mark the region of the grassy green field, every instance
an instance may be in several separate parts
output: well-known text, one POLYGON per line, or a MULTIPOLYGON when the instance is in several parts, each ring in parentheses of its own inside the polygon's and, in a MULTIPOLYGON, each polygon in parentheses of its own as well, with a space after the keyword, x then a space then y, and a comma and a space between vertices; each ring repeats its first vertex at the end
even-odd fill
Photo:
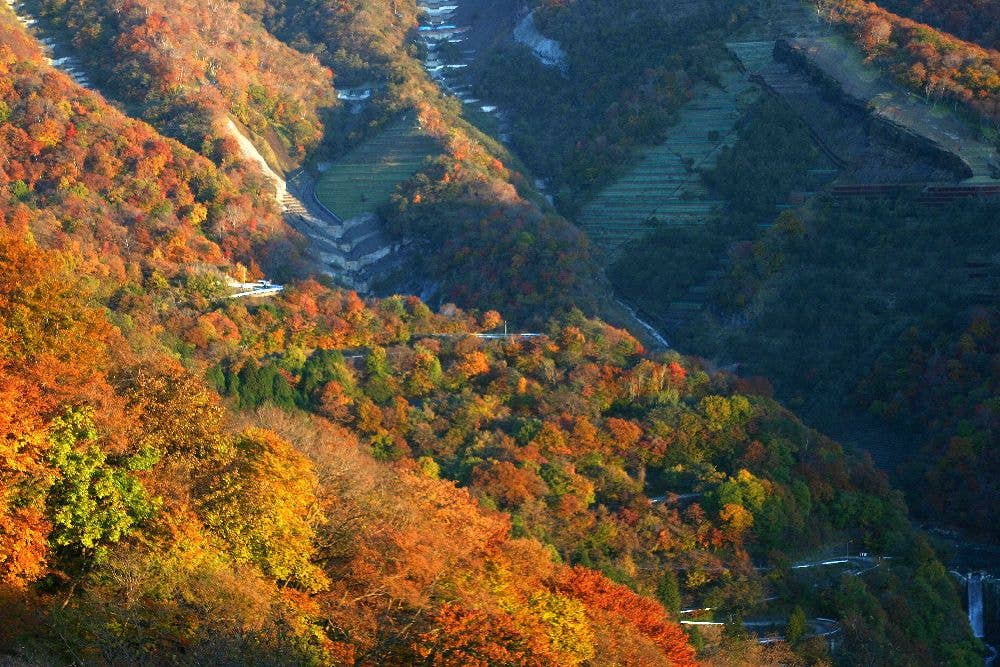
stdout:
POLYGON ((316 187, 316 195, 324 205, 345 220, 363 213, 373 211, 388 200, 396 185, 410 178, 423 166, 427 157, 437 155, 440 151, 432 139, 421 131, 417 125, 414 114, 410 113, 395 121, 382 132, 332 163, 330 167, 321 177, 316 187))

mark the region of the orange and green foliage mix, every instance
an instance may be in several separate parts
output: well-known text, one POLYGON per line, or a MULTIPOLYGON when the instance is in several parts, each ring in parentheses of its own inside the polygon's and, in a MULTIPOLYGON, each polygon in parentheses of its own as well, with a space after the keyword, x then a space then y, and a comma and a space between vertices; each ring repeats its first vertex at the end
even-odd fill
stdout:
POLYGON ((854 33, 858 45, 876 62, 883 64, 903 82, 930 99, 952 101, 989 118, 1000 117, 1000 52, 971 43, 913 20, 892 13, 873 3, 862 0, 820 0, 819 5, 824 16, 833 23, 843 25, 854 33))
MULTIPOLYGON (((215 183, 204 203, 222 207, 234 192, 212 165, 142 124, 126 119, 40 62, 40 53, 10 24, 4 48, 4 200, 0 225, 0 332, 0 608, 3 648, 34 662, 141 663, 173 656, 194 663, 228 661, 306 664, 496 664, 620 664, 632 646, 656 646, 657 663, 693 664, 693 649, 661 606, 632 621, 607 620, 599 597, 562 590, 569 573, 535 540, 510 537, 510 520, 412 462, 380 464, 362 450, 353 432, 325 420, 271 409, 241 413, 229 408, 173 356, 178 350, 194 368, 243 340, 248 351, 262 355, 294 345, 368 345, 401 337, 404 326, 391 303, 374 311, 351 294, 330 291, 312 282, 292 294, 278 326, 275 311, 220 301, 211 268, 233 270, 232 262, 197 221, 176 212, 199 203, 193 194, 203 182, 215 183), (117 159, 109 170, 64 171, 117 159), (610 647, 594 639, 615 635, 620 643, 610 647)), ((465 327, 469 318, 441 318, 441 326, 465 327)), ((230 209, 234 222, 245 224, 252 212, 230 209)))
MULTIPOLYGON (((235 656, 251 662, 274 656, 293 662, 408 664, 424 658, 438 664, 693 664, 693 649, 654 595, 670 588, 745 604, 761 593, 746 552, 756 544, 780 564, 781 538, 811 538, 856 526, 873 547, 889 549, 906 537, 905 517, 881 479, 764 401, 726 394, 725 386, 680 359, 661 364, 642 359, 634 339, 595 322, 566 323, 527 347, 420 335, 420 330, 463 331, 496 324, 497 316, 433 315, 415 299, 370 304, 308 282, 271 307, 202 302, 189 308, 207 320, 235 322, 247 345, 217 341, 191 346, 191 361, 222 359, 228 372, 208 374, 233 394, 262 407, 236 411, 160 350, 110 324, 65 261, 73 253, 38 249, 25 229, 8 226, 1 245, 4 394, 12 399, 4 420, 3 574, 16 651, 48 664, 72 655, 93 662, 139 662, 178 649, 197 663, 235 656), (694 483, 704 498, 689 505, 650 505, 641 481, 645 473, 667 488, 694 483), (278 367, 268 384, 230 363, 246 350, 278 367), (368 344, 361 371, 348 366, 338 348, 368 344), (286 397, 317 413, 313 418, 283 403, 280 378, 295 390, 286 397), (597 566, 639 593, 583 567, 567 570, 566 561, 597 566), (465 491, 437 476, 472 479, 465 491), (792 466, 807 480, 784 485, 792 466)), ((920 650, 934 656, 933 638, 909 637, 920 650)))
POLYGON ((128 119, 97 96, 74 85, 68 77, 45 65, 41 52, 8 15, 0 17, 0 67, 4 73, 0 88, 0 146, 4 156, 0 182, 10 194, 0 201, 0 213, 29 225, 40 241, 60 247, 77 248, 84 263, 103 262, 105 275, 117 279, 175 278, 199 264, 216 265, 235 260, 250 266, 261 260, 270 271, 283 265, 286 275, 296 270, 297 241, 266 198, 259 196, 266 183, 257 170, 237 160, 238 149, 228 148, 225 174, 206 159, 155 132, 148 124, 128 119))
MULTIPOLYGON (((513 536, 537 539, 551 548, 561 561, 593 568, 676 609, 681 600, 722 607, 756 604, 766 585, 750 562, 784 563, 823 544, 848 539, 878 553, 907 553, 912 539, 901 502, 869 464, 847 456, 838 446, 801 425, 766 397, 738 395, 725 376, 710 376, 696 364, 675 355, 656 361, 644 357, 638 343, 625 333, 576 314, 551 326, 546 337, 495 342, 459 334, 497 323, 492 313, 476 321, 460 314, 432 315, 417 299, 385 299, 372 311, 344 302, 315 285, 303 284, 278 305, 277 318, 254 340, 289 341, 288 350, 215 347, 218 364, 207 375, 218 390, 246 408, 269 403, 308 410, 353 431, 375 459, 414 463, 422 470, 457 480, 485 505, 510 514, 513 536), (346 305, 370 332, 360 338, 334 314, 346 305)), ((934 655, 936 644, 960 646, 942 634, 927 642, 912 618, 892 641, 917 655, 934 655)), ((888 654, 894 649, 869 635, 851 633, 851 648, 888 654)), ((917 578, 935 590, 948 591, 944 569, 923 569, 917 578)), ((878 605, 885 583, 851 593, 878 605)), ((944 600, 924 600, 961 624, 944 600)), ((231 317, 246 331, 245 316, 230 308, 231 317)), ((824 613, 844 614, 833 605, 824 613)))
POLYGON ((278 327, 275 312, 217 300, 204 274, 180 272, 186 266, 232 268, 232 263, 195 222, 173 212, 197 203, 191 192, 202 180, 216 179, 215 197, 225 197, 226 180, 207 162, 141 124, 127 120, 41 63, 38 52, 11 27, 9 46, 3 46, 6 161, 0 243, 0 443, 0 573, 4 646, 35 662, 141 663, 173 654, 198 664, 226 660, 318 664, 408 664, 425 659, 437 664, 568 664, 621 662, 613 651, 656 644, 660 663, 693 664, 693 650, 661 606, 645 618, 608 625, 598 597, 579 599, 562 588, 567 572, 536 540, 511 538, 508 517, 480 507, 470 494, 410 463, 381 464, 362 451, 353 432, 324 420, 272 410, 232 412, 169 352, 178 348, 194 366, 243 339, 249 351, 261 354, 295 345, 361 345, 400 335, 403 325, 390 305, 374 311, 353 296, 308 283, 292 295, 278 327), (134 168, 54 174, 57 166, 96 165, 99 159, 133 160, 134 168), (594 639, 618 634, 622 646, 609 648, 594 639), (142 166, 150 154, 158 159, 151 173, 142 166), (73 149, 91 157, 63 159, 73 149), (37 140, 46 131, 59 141, 37 140))
POLYGON ((255 143, 271 147, 278 161, 298 162, 321 140, 323 110, 335 104, 330 72, 313 57, 303 55, 271 36, 257 21, 244 13, 236 2, 190 0, 117 0, 113 2, 46 0, 41 4, 42 16, 71 37, 93 77, 166 134, 173 136, 204 155, 213 156, 218 149, 212 144, 227 136, 224 126, 226 115, 233 117, 260 139, 255 143))
MULTIPOLYGON (((765 586, 788 578, 788 562, 825 542, 849 539, 897 558, 872 578, 844 577, 815 602, 817 612, 843 622, 845 659, 916 664, 973 664, 980 657, 947 574, 910 528, 903 503, 871 465, 806 427, 769 398, 747 394, 735 380, 674 353, 651 358, 631 335, 572 310, 545 325, 544 335, 492 341, 473 334, 497 328, 502 316, 444 307, 436 314, 415 297, 363 301, 355 294, 300 279, 270 301, 226 299, 223 275, 271 258, 248 194, 204 158, 121 115, 47 66, 31 42, 3 17, 0 195, 0 596, 0 650, 30 664, 572 665, 695 665, 696 650, 676 619, 680 603, 697 601, 738 615, 763 598, 765 586)), ((721 664, 814 664, 786 648, 767 654, 740 631, 702 655, 721 664)), ((457 133, 450 136, 451 169, 486 155, 457 133)), ((498 182, 472 170, 460 175, 469 201, 498 182)))
POLYGON ((5 645, 38 662, 139 663, 176 653, 197 664, 225 659, 251 662, 280 660, 283 664, 484 664, 560 665, 624 663, 633 651, 655 656, 656 664, 694 665, 694 654, 683 632, 658 603, 646 600, 623 617, 608 614, 631 593, 595 572, 569 571, 535 540, 511 537, 509 518, 480 506, 472 495, 411 460, 385 466, 365 454, 351 431, 326 421, 269 408, 242 414, 228 413, 219 398, 162 351, 135 352, 85 287, 87 279, 73 272, 73 252, 40 249, 25 228, 5 223, 0 241, 0 379, 3 401, 0 471, 0 583, 5 645), (597 640, 615 635, 614 646, 597 640))

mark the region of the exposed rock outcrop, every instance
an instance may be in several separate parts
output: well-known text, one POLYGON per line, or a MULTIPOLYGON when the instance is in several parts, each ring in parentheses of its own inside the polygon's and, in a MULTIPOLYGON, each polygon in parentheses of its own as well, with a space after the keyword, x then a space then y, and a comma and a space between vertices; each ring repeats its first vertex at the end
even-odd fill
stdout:
POLYGON ((567 66, 567 60, 566 55, 559 42, 544 36, 535 26, 533 13, 528 13, 516 26, 513 34, 515 41, 529 47, 535 55, 544 65, 558 68, 564 70, 567 66))
POLYGON ((264 175, 272 182, 275 188, 275 198, 279 204, 283 201, 287 188, 284 178, 276 173, 270 166, 253 143, 231 118, 227 120, 226 130, 237 142, 244 157, 259 166, 264 175))

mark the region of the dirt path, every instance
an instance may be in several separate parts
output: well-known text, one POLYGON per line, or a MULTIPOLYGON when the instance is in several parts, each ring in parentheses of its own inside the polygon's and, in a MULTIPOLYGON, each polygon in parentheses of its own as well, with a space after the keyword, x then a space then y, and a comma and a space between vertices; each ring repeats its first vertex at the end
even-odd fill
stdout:
POLYGON ((265 175, 275 185, 275 199, 281 207, 287 189, 284 178, 278 175, 268 164, 259 151, 250 140, 240 129, 230 117, 227 121, 227 131, 236 139, 245 158, 257 164, 265 175))

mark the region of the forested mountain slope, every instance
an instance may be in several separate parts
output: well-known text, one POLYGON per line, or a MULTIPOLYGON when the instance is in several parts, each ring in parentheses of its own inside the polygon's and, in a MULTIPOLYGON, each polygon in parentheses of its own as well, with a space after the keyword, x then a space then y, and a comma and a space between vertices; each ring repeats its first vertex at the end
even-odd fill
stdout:
MULTIPOLYGON (((875 416, 902 431, 879 445, 889 450, 888 467, 901 466, 922 519, 960 527, 982 537, 996 535, 995 491, 997 436, 994 417, 997 387, 990 369, 996 360, 996 254, 999 242, 995 225, 996 206, 954 205, 945 210, 928 210, 903 198, 871 204, 836 205, 828 199, 794 215, 788 214, 754 242, 730 242, 696 234, 687 251, 678 250, 672 261, 679 268, 709 252, 729 256, 723 273, 708 291, 706 311, 672 332, 681 345, 713 357, 740 361, 746 374, 768 376, 780 395, 827 428, 850 434, 857 414, 875 416)), ((683 270, 653 270, 646 285, 672 283, 683 270)), ((623 264, 636 261, 638 250, 623 257, 623 264)), ((664 234, 664 242, 676 242, 682 236, 664 234)))
POLYGON ((127 118, 96 95, 77 86, 70 78, 47 65, 40 49, 24 32, 7 9, 2 11, 0 27, 5 48, 3 103, 5 158, 3 182, 11 194, 2 202, 6 216, 32 223, 36 237, 47 243, 78 246, 85 257, 97 259, 107 248, 119 248, 111 257, 122 260, 111 269, 118 278, 136 277, 142 263, 173 276, 185 264, 239 261, 247 266, 267 259, 273 250, 287 273, 295 273, 294 241, 269 202, 258 195, 263 184, 258 173, 234 167, 225 175, 210 162, 172 140, 163 137, 145 123, 127 118))
MULTIPOLYGON (((659 606, 594 573, 557 564, 536 541, 510 539, 508 518, 478 506, 469 495, 412 463, 379 464, 363 451, 351 430, 301 414, 239 412, 228 407, 191 372, 241 340, 248 350, 284 349, 284 333, 263 335, 274 309, 226 302, 220 273, 238 270, 200 226, 237 194, 211 163, 110 108, 49 67, 9 14, 3 20, 4 204, 0 251, 3 429, 0 482, 0 607, 3 651, 31 664, 278 662, 282 664, 407 663, 440 655, 452 662, 507 660, 527 664, 575 664, 586 660, 634 662, 637 657, 690 665, 693 653, 680 629, 659 606), (188 210, 208 210, 208 218, 192 221, 188 210), (65 171, 71 165, 87 165, 83 174, 65 171)), ((303 339, 302 328, 318 314, 299 311, 288 323, 298 344, 369 344, 392 332, 391 308, 370 309, 353 296, 312 285, 325 304, 324 334, 303 339)), ((246 226, 254 212, 232 209, 246 226)))
POLYGON ((996 25, 992 4, 837 0, 809 3, 605 3, 601 2, 532 2, 533 24, 567 54, 563 67, 547 64, 514 39, 481 64, 477 92, 511 110, 513 146, 538 173, 550 178, 558 208, 601 238, 616 241, 619 228, 659 228, 612 259, 611 278, 619 294, 651 315, 671 342, 772 380, 779 395, 824 425, 854 438, 854 421, 879 421, 892 427, 871 445, 893 452, 887 468, 905 460, 902 472, 924 519, 960 526, 979 535, 994 533, 997 436, 994 421, 996 389, 987 368, 995 361, 996 205, 965 204, 960 198, 936 201, 926 184, 942 188, 964 177, 949 173, 921 144, 920 125, 958 140, 954 127, 963 127, 987 156, 974 175, 986 188, 995 185, 1000 56, 992 43, 996 25), (794 37, 803 61, 826 45, 844 52, 843 69, 865 60, 865 68, 846 74, 867 80, 886 72, 887 123, 869 122, 830 77, 808 63, 782 61, 764 75, 740 61, 749 82, 764 90, 763 102, 739 110, 732 78, 717 75, 729 65, 719 46, 729 39, 773 62, 774 39, 794 37), (696 134, 703 116, 743 113, 736 148, 723 148, 708 167, 684 163, 686 143, 707 142, 696 134), (674 160, 649 159, 606 197, 593 197, 634 160, 640 146, 657 144, 665 135, 674 160), (887 186, 888 195, 857 205, 839 194, 786 216, 816 191, 887 186), (633 200, 676 188, 674 208, 651 211, 633 200), (927 112, 915 124, 892 123, 893 99, 927 112), (636 220, 636 209, 650 211, 647 221, 636 220), (592 197, 597 215, 585 208, 592 197))
POLYGON ((139 116, 208 157, 217 156, 217 142, 229 135, 224 126, 227 113, 258 137, 257 146, 268 151, 274 166, 299 163, 322 138, 322 116, 336 103, 330 73, 317 62, 276 40, 234 2, 161 2, 154 0, 103 2, 66 2, 62 0, 45 0, 39 3, 40 14, 53 28, 71 39, 92 78, 107 92, 124 101, 139 116))
POLYGON ((526 162, 552 182, 551 187, 561 210, 572 216, 583 202, 616 175, 637 147, 659 141, 676 117, 677 108, 690 99, 692 86, 699 80, 715 81, 715 63, 724 56, 724 36, 744 18, 749 3, 733 0, 690 3, 676 3, 669 1, 606 3, 586 0, 570 3, 542 1, 535 4, 534 24, 565 48, 567 59, 565 71, 543 64, 523 44, 511 43, 498 49, 484 65, 477 91, 513 113, 513 145, 526 162))
POLYGON ((947 0, 881 0, 878 5, 891 12, 931 26, 962 39, 978 43, 987 48, 997 49, 1000 45, 1000 4, 993 0, 975 0, 971 2, 951 2, 947 0))
POLYGON ((229 170, 237 148, 226 127, 225 113, 247 126, 256 145, 275 167, 292 167, 324 138, 324 150, 336 155, 393 121, 398 114, 416 109, 423 130, 439 143, 444 157, 424 167, 425 175, 406 185, 400 199, 382 211, 386 229, 399 241, 416 242, 420 250, 408 254, 412 262, 384 287, 431 292, 439 300, 479 307, 504 307, 509 316, 523 321, 575 305, 595 313, 607 300, 603 278, 590 257, 586 240, 573 227, 547 209, 528 181, 510 165, 511 157, 498 143, 474 130, 428 78, 415 57, 410 32, 416 28, 416 4, 375 2, 329 7, 324 3, 264 4, 244 7, 231 3, 193 3, 189 6, 124 3, 41 4, 46 22, 56 30, 65 30, 101 85, 164 132, 175 136, 229 170), (358 116, 335 101, 328 71, 317 59, 349 86, 367 82, 378 90, 369 108, 358 116))
MULTIPOLYGON (((715 221, 702 227, 676 228, 666 225, 626 250, 610 270, 615 286, 666 327, 666 335, 682 348, 740 366, 742 374, 767 376, 780 396, 815 423, 875 450, 886 470, 898 471, 922 520, 960 528, 979 538, 994 539, 998 439, 994 422, 996 385, 987 369, 995 362, 997 259, 996 203, 985 196, 935 197, 962 177, 931 168, 933 155, 868 121, 824 79, 784 61, 763 70, 769 96, 740 122, 738 141, 703 178, 728 204, 715 221)), ((898 16, 869 3, 826 2, 821 13, 856 39, 865 57, 929 99, 927 123, 946 116, 968 125, 985 147, 994 144, 995 53, 898 16)), ((809 38, 798 42, 802 53, 810 52, 809 38)), ((984 189, 996 185, 981 175, 984 189)))
MULTIPOLYGON (((0 9, 0 507, 0 647, 5 659, 29 664, 566 665, 821 664, 979 664, 983 646, 971 635, 950 576, 908 520, 905 504, 870 463, 806 426, 757 387, 675 353, 650 355, 633 336, 571 308, 574 302, 595 310, 600 279, 579 232, 532 201, 533 192, 504 163, 505 151, 467 125, 433 87, 384 19, 408 25, 407 10, 389 14, 384 3, 347 7, 303 4, 308 21, 335 14, 329 46, 363 44, 386 56, 373 62, 386 77, 385 117, 411 107, 447 154, 402 189, 387 216, 404 233, 442 246, 424 267, 475 309, 430 308, 415 296, 365 300, 305 276, 295 261, 296 238, 283 227, 256 171, 213 155, 222 167, 112 107, 52 68, 9 12, 0 9), (226 279, 260 274, 256 267, 283 268, 290 282, 270 299, 232 299, 226 279), (794 569, 845 544, 879 555, 863 571, 794 569), (716 631, 690 631, 680 624, 681 606, 714 608, 716 631), (535 330, 499 335, 503 316, 487 307, 505 303, 535 330), (743 621, 772 626, 789 641, 759 644, 743 621), (832 645, 814 621, 819 616, 837 636, 832 645)), ((291 9, 259 7, 265 22, 291 9)))
MULTIPOLYGON (((424 276, 436 301, 480 308, 503 308, 508 317, 522 322, 539 321, 538 314, 556 313, 574 305, 593 314, 608 303, 607 287, 583 234, 551 210, 520 171, 507 149, 463 120, 457 99, 445 97, 417 60, 417 47, 408 40, 417 27, 416 5, 409 2, 390 4, 369 0, 351 6, 321 2, 287 3, 274 0, 263 11, 265 24, 277 35, 304 50, 315 53, 350 82, 373 81, 384 87, 367 112, 370 126, 378 127, 392 120, 398 111, 415 108, 423 131, 439 141, 444 155, 402 186, 398 197, 380 212, 393 235, 417 242, 404 276, 424 276)), ((339 117, 333 123, 344 135, 353 128, 348 118, 339 117)))

